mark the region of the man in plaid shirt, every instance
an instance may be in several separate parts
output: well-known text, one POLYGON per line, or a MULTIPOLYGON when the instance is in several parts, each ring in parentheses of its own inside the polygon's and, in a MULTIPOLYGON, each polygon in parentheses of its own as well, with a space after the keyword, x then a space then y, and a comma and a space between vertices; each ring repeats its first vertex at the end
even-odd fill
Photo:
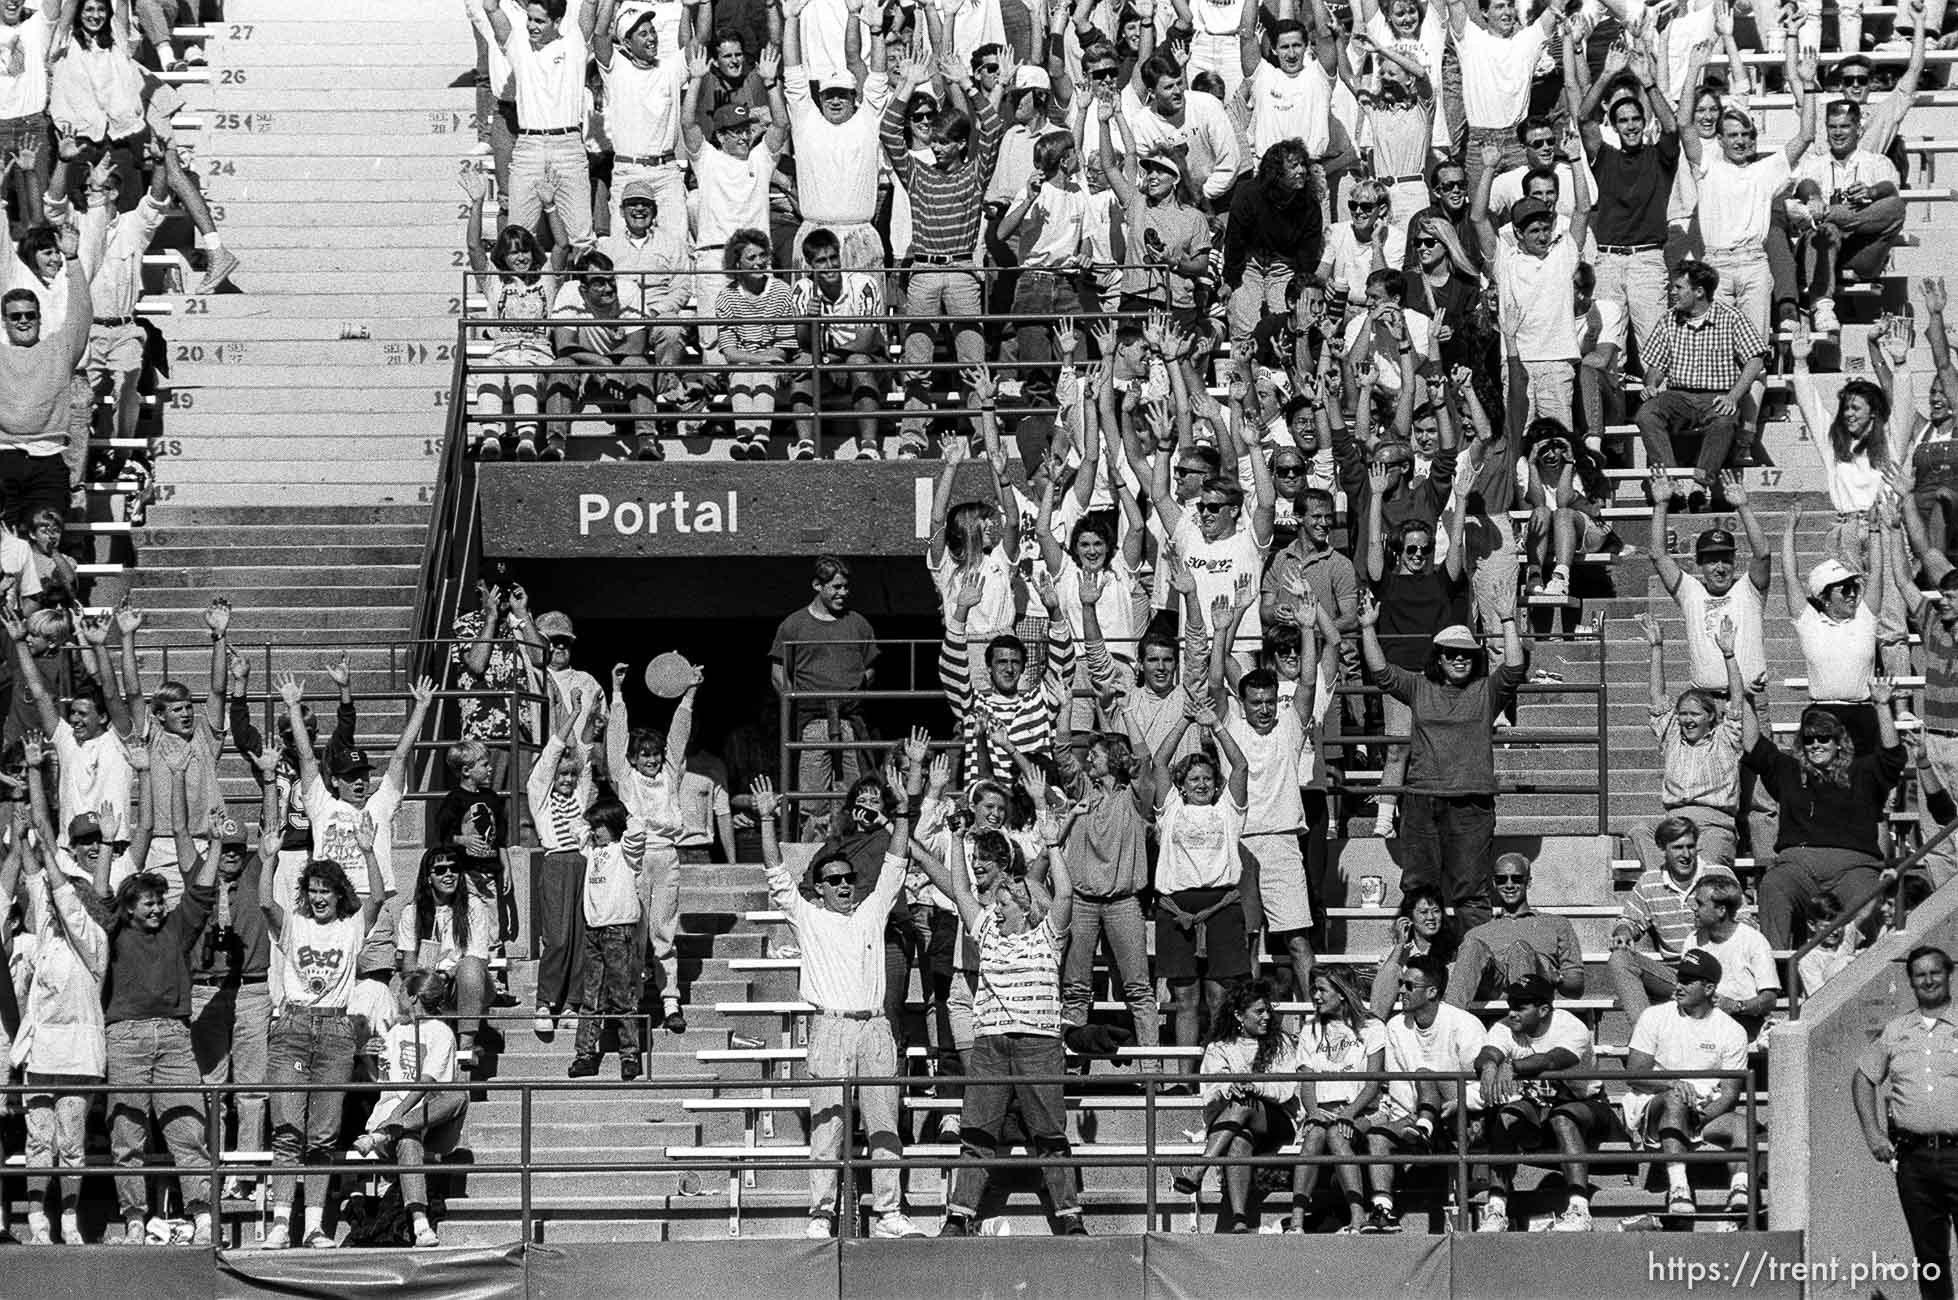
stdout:
POLYGON ((1699 454, 1693 476, 1698 490, 1719 497, 1720 475, 1737 435, 1739 405, 1764 369, 1767 347, 1758 328, 1733 306, 1713 301, 1720 275, 1711 265, 1688 259, 1677 264, 1671 278, 1672 312, 1654 328, 1644 380, 1645 396, 1635 420, 1653 466, 1677 466, 1672 439, 1680 435, 1699 438, 1699 454))

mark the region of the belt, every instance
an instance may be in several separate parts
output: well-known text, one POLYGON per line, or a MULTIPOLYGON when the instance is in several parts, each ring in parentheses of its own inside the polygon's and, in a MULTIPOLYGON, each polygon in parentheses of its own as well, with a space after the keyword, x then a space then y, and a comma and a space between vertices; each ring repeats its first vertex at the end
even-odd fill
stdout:
POLYGON ((580 126, 569 126, 559 128, 537 129, 520 128, 518 132, 519 136, 550 136, 571 135, 580 133, 582 129, 580 126))
POLYGON ((1062 279, 1076 278, 1079 273, 1072 271, 1065 271, 1048 268, 1036 267, 1027 268, 1023 266, 1018 273, 1023 277, 1030 276, 1044 276, 1049 278, 1062 279))
POLYGON ((821 1017, 837 1018, 862 1022, 881 1018, 884 1013, 880 1010, 868 1010, 846 1011, 823 1008, 818 1008, 817 1013, 821 1017))
POLYGON ((1105 904, 1130 899, 1136 897, 1137 891, 1132 889, 1104 895, 1099 895, 1076 889, 1075 897, 1092 903, 1105 904))
POLYGON ((346 1007, 307 1008, 294 1006, 289 1004, 280 1013, 284 1016, 297 1016, 315 1019, 346 1019, 350 1013, 346 1007))
POLYGON ((1922 1149, 1936 1150, 1941 1149, 1958 1149, 1958 1133, 1940 1133, 1922 1134, 1898 1130, 1893 1137, 1893 1146, 1903 1151, 1922 1149))
POLYGON ((1425 175, 1419 173, 1403 176, 1385 176, 1375 175, 1372 179, 1381 184, 1390 185, 1419 182, 1425 183, 1426 179, 1425 175))
POLYGON ((960 257, 949 255, 925 254, 911 254, 910 261, 914 264, 922 264, 938 266, 969 266, 972 260, 968 257, 960 257))
POLYGON ((658 166, 673 162, 677 156, 673 151, 660 154, 647 156, 614 155, 614 163, 627 163, 644 166, 658 166))
POLYGON ((1642 243, 1644 244, 1618 245, 1597 244, 1597 251, 1604 254, 1626 255, 1650 251, 1663 251, 1664 243, 1642 243))
POLYGON ((263 985, 267 983, 267 976, 262 975, 255 977, 243 977, 235 979, 228 976, 195 976, 192 981, 193 985, 200 987, 220 987, 233 984, 241 986, 263 985))
POLYGON ((132 316, 104 317, 97 316, 92 318, 95 325, 110 327, 119 327, 134 324, 136 319, 132 316))

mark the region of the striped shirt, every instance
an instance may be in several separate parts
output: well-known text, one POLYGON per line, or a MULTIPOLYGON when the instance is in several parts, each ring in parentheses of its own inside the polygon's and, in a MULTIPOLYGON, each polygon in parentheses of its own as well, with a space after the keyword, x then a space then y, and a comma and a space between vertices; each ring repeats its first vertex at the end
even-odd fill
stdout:
MULTIPOLYGON (((874 277, 845 270, 837 299, 832 301, 820 289, 813 275, 798 280, 791 289, 792 312, 798 317, 809 316, 876 317, 884 314, 882 294, 874 277)), ((862 330, 876 327, 874 322, 848 321, 824 327, 824 345, 827 350, 848 351, 862 330)))
POLYGON ((1046 665, 1036 691, 1007 695, 996 692, 983 662, 975 678, 964 624, 949 624, 942 642, 939 663, 940 674, 963 738, 966 779, 973 779, 980 771, 980 739, 972 725, 982 713, 992 722, 992 733, 987 739, 992 772, 1004 775, 1014 771, 1011 754, 998 738, 1002 733, 1025 755, 1050 752, 1059 710, 1070 697, 1075 659, 1071 630, 1063 619, 1050 624, 1046 642, 1046 665))
POLYGON ((1724 715, 1698 744, 1688 743, 1680 733, 1673 709, 1652 710, 1649 723, 1660 744, 1662 763, 1662 803, 1668 810, 1693 805, 1716 810, 1731 818, 1738 810, 1741 743, 1741 722, 1737 715, 1724 715))
POLYGON ((973 997, 974 1032, 976 1036, 1016 1034, 1058 1037, 1060 1033, 1059 961, 1064 940, 1046 919, 1034 928, 1012 936, 1000 934, 998 910, 986 908, 973 934, 980 948, 979 980, 973 997))
POLYGON ((577 852, 583 846, 586 827, 584 813, 595 794, 590 764, 580 752, 579 781, 570 795, 558 794, 554 788, 558 762, 565 749, 562 738, 554 734, 548 741, 532 767, 526 786, 527 799, 541 848, 548 853, 577 852))
POLYGON ((1935 605, 1927 605, 1921 623, 1926 689, 1920 694, 1919 703, 1925 726, 1932 731, 1950 735, 1958 735, 1958 636, 1945 626, 1935 605))
POLYGON ((1632 928, 1634 941, 1649 936, 1656 952, 1669 959, 1677 959, 1693 944, 1695 933, 1692 898, 1693 891, 1702 881, 1716 877, 1736 878, 1726 866, 1701 860, 1694 875, 1681 886, 1663 867, 1649 869, 1642 873, 1623 906, 1618 925, 1632 928))
POLYGON ((793 350, 796 345, 796 332, 789 318, 794 310, 790 287, 778 279, 770 278, 763 292, 756 294, 732 283, 722 289, 715 302, 715 316, 724 337, 732 337, 741 348, 755 350, 777 347, 793 350))
POLYGON ((993 108, 981 99, 976 112, 976 128, 968 146, 968 158, 948 168, 922 165, 912 158, 904 136, 908 100, 894 95, 881 122, 881 142, 891 169, 905 188, 911 205, 913 255, 970 259, 974 256, 986 192, 998 155, 1003 126, 993 108))
POLYGON ((1682 320, 1675 314, 1667 314, 1652 332, 1652 354, 1646 370, 1663 375, 1669 389, 1699 392, 1723 392, 1734 387, 1745 364, 1763 355, 1767 348, 1758 329, 1746 316, 1724 302, 1713 302, 1705 315, 1693 320, 1682 320))

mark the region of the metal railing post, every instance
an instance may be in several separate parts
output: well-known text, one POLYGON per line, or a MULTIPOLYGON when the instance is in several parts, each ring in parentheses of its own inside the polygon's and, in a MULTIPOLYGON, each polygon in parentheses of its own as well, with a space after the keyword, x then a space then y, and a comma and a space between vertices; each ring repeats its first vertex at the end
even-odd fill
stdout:
POLYGON ((1608 648, 1601 630, 1597 639, 1600 647, 1597 703, 1598 834, 1604 836, 1610 834, 1609 802, 1610 798, 1610 748, 1608 698, 1608 648))
POLYGON ((780 829, 785 838, 789 837, 797 825, 793 819, 798 808, 791 780, 793 752, 790 747, 791 740, 800 739, 794 726, 793 699, 796 693, 793 683, 785 681, 785 689, 780 695, 780 778, 778 787, 781 792, 781 808, 788 819, 780 829))
MULTIPOLYGON (((841 1132, 839 1151, 842 1164, 839 1171, 837 1203, 837 1238, 843 1240, 853 1239, 856 1234, 858 1209, 855 1174, 853 1115, 857 1074, 854 1063, 842 1085, 840 1110, 841 1132)), ((811 1111, 812 1137, 815 1115, 811 1111)))
POLYGON ((1141 1078, 1144 1089, 1146 1175, 1145 1180, 1145 1231, 1155 1231, 1157 1208, 1157 1186, 1160 1164, 1157 1133, 1158 1112, 1157 1105, 1157 1083, 1160 1075, 1145 1062, 1141 1078))
POLYGON ((520 1237, 526 1246, 533 1244, 532 1159, 533 1095, 532 1088, 526 1084, 520 1092, 520 1161, 522 1165, 520 1176, 520 1237))

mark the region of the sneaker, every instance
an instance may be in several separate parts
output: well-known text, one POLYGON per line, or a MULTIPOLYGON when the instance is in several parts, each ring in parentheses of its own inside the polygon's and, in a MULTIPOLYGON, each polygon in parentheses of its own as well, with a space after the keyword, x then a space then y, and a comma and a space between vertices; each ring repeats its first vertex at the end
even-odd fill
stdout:
POLYGON ((657 436, 642 436, 637 441, 632 458, 639 461, 661 461, 665 459, 665 452, 657 436))
POLYGON ((1503 1233, 1509 1231, 1510 1223, 1505 1209, 1492 1209, 1484 1211, 1477 1229, 1479 1233, 1503 1233))
POLYGON ((148 1244, 148 1230, 145 1218, 130 1218, 125 1222, 124 1243, 133 1245, 148 1244))
POLYGON ((535 440, 529 437, 519 437, 516 443, 514 459, 520 462, 535 462, 538 458, 538 450, 535 440))
POLYGON ((791 446, 790 459, 797 461, 812 461, 818 459, 818 453, 815 441, 808 439, 800 439, 791 446))
POLYGON ((1373 825, 1373 833, 1376 838, 1391 838, 1394 834, 1394 818, 1392 814, 1383 813, 1377 816, 1373 825))
POLYGON ((213 1241, 212 1221, 208 1215, 199 1215, 196 1220, 187 1244, 193 1247, 209 1247, 213 1241))
POLYGON ((314 1250, 336 1249, 338 1244, 334 1238, 323 1230, 315 1229, 307 1234, 304 1240, 304 1248, 314 1250))
POLYGON ((1841 324, 1836 313, 1832 298, 1818 298, 1811 308, 1811 330, 1816 333, 1840 333, 1841 324))
POLYGON ((562 462, 565 458, 565 449, 562 437, 555 436, 547 438, 539 454, 539 460, 545 462, 562 462))
POLYGON ((204 277, 196 289, 197 294, 202 295, 214 293, 227 282, 239 265, 239 258, 227 248, 219 248, 209 252, 207 256, 207 269, 204 277))
POLYGON ((281 1250, 289 1248, 291 1244, 289 1224, 285 1221, 275 1220, 270 1228, 265 1232, 260 1244, 262 1249, 271 1250, 281 1250))
POLYGON ((500 439, 493 437, 485 437, 477 443, 476 460, 484 462, 491 462, 500 461, 503 457, 503 447, 500 439))
MULTIPOLYGON (((921 1238, 929 1235, 901 1212, 892 1212, 876 1218, 871 1225, 870 1236, 874 1238, 890 1239, 907 1238, 921 1238)), ((819 1222, 812 1219, 812 1224, 819 1222)))
POLYGON ((1556 1232, 1587 1232, 1592 1230, 1592 1218, 1587 1208, 1576 1208, 1572 1207, 1557 1215, 1549 1230, 1556 1232))
POLYGON ((857 444, 854 458, 860 461, 877 461, 883 459, 882 449, 874 439, 868 440, 860 439, 857 444))
POLYGON ((807 1240, 832 1240, 834 1235, 832 1227, 829 1221, 823 1218, 811 1218, 807 1224, 804 1235, 807 1240))
POLYGON ((643 1068, 639 1057, 637 1053, 621 1055, 619 1065, 621 1081, 629 1081, 638 1079, 643 1074, 643 1068))
POLYGON ((440 1247, 441 1243, 438 1234, 432 1226, 416 1228, 414 1235, 414 1247, 423 1249, 440 1247))
POLYGON ((1087 1236, 1091 1235, 1085 1225, 1083 1213, 1075 1212, 1061 1216, 1061 1228, 1060 1235, 1071 1236, 1087 1236))
POLYGON ((554 1037, 557 1022, 556 1013, 546 1007, 540 1007, 533 1020, 533 1030, 536 1036, 547 1041, 554 1037))
POLYGON ((590 1055, 578 1055, 570 1064, 567 1071, 567 1077, 574 1078, 594 1077, 598 1074, 600 1066, 599 1057, 590 1055))
POLYGON ((1398 1216, 1393 1209, 1385 1205, 1375 1204, 1369 1211, 1365 1224, 1359 1230, 1366 1234, 1389 1234, 1401 1232, 1401 1224, 1398 1216))
POLYGON ((1542 595, 1556 597, 1566 597, 1569 592, 1569 574, 1558 572, 1552 575, 1542 588, 1542 595))
POLYGON ((971 1221, 966 1215, 953 1213, 947 1216, 938 1234, 938 1238, 968 1237, 974 1235, 971 1221))
POLYGON ((688 1029, 687 1023, 680 1009, 676 1007, 667 1012, 661 1026, 668 1032, 677 1035, 683 1035, 688 1029))

